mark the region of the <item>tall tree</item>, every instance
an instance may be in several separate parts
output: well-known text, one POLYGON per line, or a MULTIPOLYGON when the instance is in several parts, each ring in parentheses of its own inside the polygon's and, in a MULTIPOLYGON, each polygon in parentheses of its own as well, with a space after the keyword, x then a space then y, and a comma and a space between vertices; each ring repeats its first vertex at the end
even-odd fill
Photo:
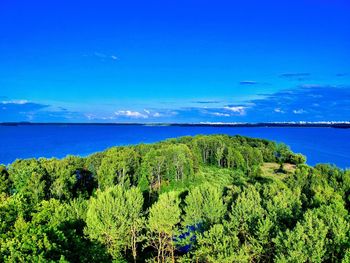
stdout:
POLYGON ((138 188, 133 188, 126 190, 120 185, 108 188, 104 191, 98 191, 97 196, 91 199, 88 209, 86 222, 87 224, 86 232, 92 240, 97 240, 106 245, 110 253, 115 259, 119 259, 123 257, 122 252, 130 248, 135 261, 137 256, 137 244, 140 239, 140 234, 144 226, 142 209, 143 203, 143 198, 142 194, 138 188))
POLYGON ((199 224, 209 225, 210 224, 219 223, 223 217, 226 211, 226 207, 223 202, 222 191, 218 187, 207 184, 202 185, 192 189, 191 190, 185 200, 186 205, 184 209, 185 212, 184 221, 183 223, 188 226, 199 224))
POLYGON ((292 231, 288 230, 284 233, 281 232, 277 239, 275 240, 276 248, 276 262, 323 262, 326 252, 327 227, 323 221, 317 217, 317 216, 312 210, 305 213, 303 221, 300 224, 299 221, 292 231))
POLYGON ((173 263, 175 262, 175 251, 174 238, 178 233, 178 226, 180 222, 181 210, 179 206, 180 200, 177 192, 168 192, 160 195, 159 199, 150 209, 148 223, 148 244, 154 247, 157 251, 157 263, 162 262, 163 263, 167 262, 167 258, 169 257, 173 263))
POLYGON ((102 190, 115 185, 119 183, 123 185, 128 186, 131 184, 136 184, 138 178, 136 176, 139 168, 139 164, 140 160, 137 152, 133 148, 119 147, 115 147, 108 150, 105 155, 102 159, 101 164, 99 168, 97 173, 99 186, 102 190))
POLYGON ((188 178, 189 176, 193 175, 194 171, 193 164, 193 157, 191 152, 187 146, 183 144, 176 145, 170 145, 164 149, 164 155, 166 156, 167 172, 167 180, 183 181, 184 178, 188 178))
POLYGON ((194 256, 193 262, 203 262, 214 263, 218 262, 222 263, 241 262, 251 262, 249 252, 249 248, 246 244, 241 245, 238 237, 237 232, 229 230, 225 222, 222 224, 216 224, 212 226, 209 230, 198 236, 198 242, 196 246, 196 250, 193 252, 194 256))
POLYGON ((9 194, 10 190, 11 183, 9 177, 9 175, 7 171, 5 166, 0 165, 0 194, 3 193, 9 194))
POLYGON ((73 197, 75 193, 74 194, 74 189, 78 181, 79 175, 79 171, 84 168, 84 164, 83 159, 75 156, 69 156, 59 161, 54 159, 51 168, 54 171, 51 173, 52 179, 51 192, 52 196, 61 200, 67 200, 73 197))
POLYGON ((145 156, 142 163, 142 176, 143 176, 147 177, 148 181, 150 184, 150 190, 155 189, 156 189, 160 190, 161 184, 166 173, 166 161, 167 161, 166 157, 164 153, 161 149, 151 149, 145 156))
POLYGON ((30 199, 32 204, 36 204, 46 197, 47 193, 47 189, 49 182, 48 175, 45 169, 41 166, 40 162, 34 159, 29 159, 27 160, 18 160, 11 164, 9 170, 10 179, 13 181, 14 191, 16 193, 22 194, 30 199))
POLYGON ((234 168, 238 170, 240 170, 244 169, 245 161, 242 155, 239 150, 238 150, 232 146, 228 148, 227 161, 227 167, 230 168, 234 168))

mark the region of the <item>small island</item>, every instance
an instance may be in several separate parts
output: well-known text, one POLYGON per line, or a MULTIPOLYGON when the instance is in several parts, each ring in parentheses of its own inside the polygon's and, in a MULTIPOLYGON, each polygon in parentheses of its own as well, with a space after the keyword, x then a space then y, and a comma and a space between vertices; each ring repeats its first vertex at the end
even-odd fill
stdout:
POLYGON ((240 136, 217 135, 199 136, 169 139, 158 143, 115 147, 85 157, 71 156, 61 159, 19 159, 7 166, 0 166, 0 262, 219 262, 350 262, 349 244, 350 240, 349 207, 350 172, 328 164, 319 164, 313 167, 306 164, 306 157, 290 150, 288 146, 271 141, 240 136))

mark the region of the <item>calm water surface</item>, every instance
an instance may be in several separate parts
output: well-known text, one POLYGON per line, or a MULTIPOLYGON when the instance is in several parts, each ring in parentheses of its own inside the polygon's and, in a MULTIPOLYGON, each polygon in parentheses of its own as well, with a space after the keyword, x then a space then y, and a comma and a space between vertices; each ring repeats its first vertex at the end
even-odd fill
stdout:
POLYGON ((240 135, 267 139, 288 144, 294 152, 300 152, 307 156, 307 163, 311 165, 322 162, 327 163, 333 163, 340 167, 345 168, 350 167, 350 129, 320 128, 264 128, 266 127, 252 128, 212 127, 187 127, 165 126, 117 126, 83 125, 79 126, 61 125, 33 126, 19 125, 21 126, 0 126, 0 136, 1 140, 0 149, 0 163, 8 164, 18 158, 45 157, 56 157, 60 158, 70 154, 84 156, 94 152, 103 150, 109 147, 117 145, 125 145, 143 143, 150 143, 166 139, 180 136, 202 134, 217 134, 240 135))

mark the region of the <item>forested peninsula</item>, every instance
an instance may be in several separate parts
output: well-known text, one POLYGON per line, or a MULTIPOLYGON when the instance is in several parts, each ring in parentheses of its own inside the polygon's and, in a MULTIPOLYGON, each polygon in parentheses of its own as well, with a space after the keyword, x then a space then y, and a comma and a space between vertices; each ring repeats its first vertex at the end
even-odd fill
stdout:
POLYGON ((270 141, 239 136, 216 135, 206 136, 200 136, 171 139, 153 144, 141 144, 134 146, 114 147, 87 157, 69 156, 63 159, 34 159, 18 160, 7 166, 0 166, 0 262, 217 262, 221 263, 238 262, 350 262, 350 227, 349 223, 350 195, 350 170, 343 170, 328 164, 320 164, 312 167, 305 164, 306 159, 303 155, 294 153, 285 145, 270 141))

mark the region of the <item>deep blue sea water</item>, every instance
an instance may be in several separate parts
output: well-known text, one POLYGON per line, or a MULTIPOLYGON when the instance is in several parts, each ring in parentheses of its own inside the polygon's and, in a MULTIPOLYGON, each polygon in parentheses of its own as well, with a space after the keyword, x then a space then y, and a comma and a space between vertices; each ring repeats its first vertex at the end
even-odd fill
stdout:
POLYGON ((350 129, 320 128, 290 128, 282 127, 272 128, 260 127, 256 128, 210 127, 189 127, 167 126, 123 126, 79 125, 75 126, 67 125, 60 125, 34 126, 20 125, 18 126, 0 126, 0 163, 8 164, 18 158, 45 157, 56 157, 60 158, 69 154, 85 156, 92 153, 103 150, 111 146, 144 143, 149 143, 180 136, 202 134, 219 134, 240 135, 267 139, 288 144, 294 152, 300 152, 307 156, 307 163, 311 165, 318 163, 333 163, 340 167, 345 168, 350 167, 350 129))

